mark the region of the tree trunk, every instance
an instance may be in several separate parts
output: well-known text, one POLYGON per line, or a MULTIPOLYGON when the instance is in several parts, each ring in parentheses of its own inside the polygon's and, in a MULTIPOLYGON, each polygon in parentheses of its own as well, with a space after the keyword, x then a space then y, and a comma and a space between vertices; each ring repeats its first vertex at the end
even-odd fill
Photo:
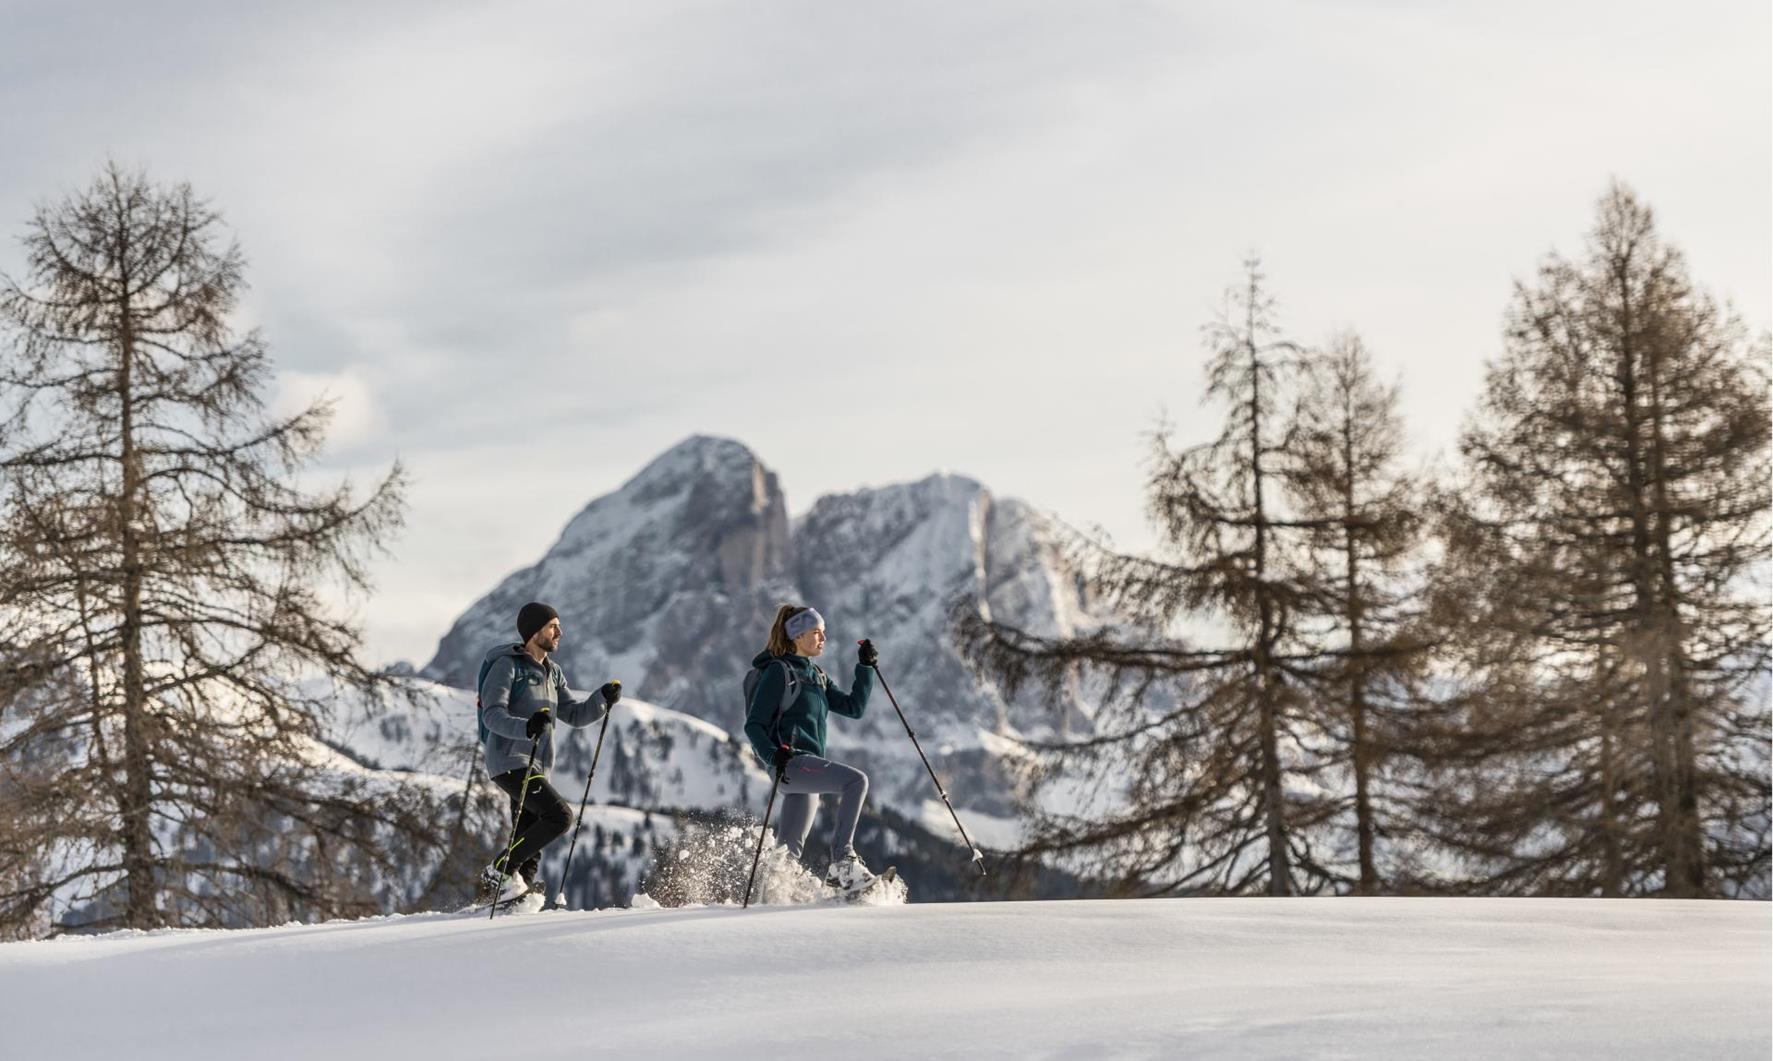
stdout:
POLYGON ((1347 477, 1344 483, 1343 520, 1346 582, 1345 589, 1345 615, 1350 631, 1349 651, 1351 667, 1348 694, 1352 733, 1351 766, 1354 778, 1359 868, 1357 894, 1369 895, 1378 893, 1379 883, 1374 852, 1375 832, 1369 786, 1370 755, 1367 731, 1366 670, 1362 659, 1364 611, 1359 586, 1359 557, 1355 521, 1353 430, 1351 418, 1345 414, 1343 422, 1343 460, 1347 477))
POLYGON ((1603 897, 1619 897, 1623 890, 1623 861, 1620 832, 1618 794, 1621 781, 1618 764, 1618 751, 1621 741, 1616 729, 1617 710, 1610 697, 1600 705, 1601 739, 1600 743, 1601 799, 1602 869, 1601 892, 1603 897))
POLYGON ((1278 707, 1271 659, 1275 638, 1273 608, 1266 582, 1267 523, 1264 502, 1264 475, 1262 463, 1261 367, 1255 341, 1255 307, 1258 294, 1252 279, 1246 328, 1251 376, 1250 435, 1252 465, 1252 501, 1254 518, 1253 581, 1259 616, 1258 638, 1254 657, 1257 681, 1260 763, 1268 854, 1268 894, 1278 896, 1291 895, 1291 883, 1278 747, 1278 707))
POLYGON ((1637 368, 1633 338, 1633 318, 1627 265, 1619 262, 1613 275, 1621 300, 1618 373, 1625 413, 1626 479, 1632 530, 1631 574, 1635 597, 1628 653, 1642 668, 1641 696, 1651 736, 1660 853, 1664 869, 1664 895, 1690 898, 1691 867, 1687 864, 1686 847, 1681 834, 1679 773, 1667 667, 1667 650, 1655 575, 1657 567, 1652 540, 1637 368))
POLYGON ((1669 474, 1665 433, 1667 411, 1663 402, 1661 347, 1654 339, 1645 347, 1649 389, 1650 479, 1655 510, 1654 539, 1659 581, 1658 644, 1664 655, 1666 701, 1672 738, 1675 840, 1679 856, 1671 866, 1671 885, 1676 865, 1682 875, 1678 887, 1681 894, 1697 897, 1706 893, 1706 868, 1697 794, 1697 770, 1691 690, 1688 685, 1684 630, 1680 615, 1681 592, 1675 572, 1671 525, 1673 509, 1668 496, 1669 474))
POLYGON ((123 281, 119 297, 121 364, 119 374, 121 488, 116 505, 123 580, 120 636, 123 668, 122 699, 125 748, 121 806, 124 871, 128 890, 127 921, 132 928, 156 927, 156 892, 151 827, 152 792, 147 709, 142 657, 142 600, 143 573, 135 507, 140 485, 134 438, 133 368, 135 342, 127 271, 122 271, 123 281))

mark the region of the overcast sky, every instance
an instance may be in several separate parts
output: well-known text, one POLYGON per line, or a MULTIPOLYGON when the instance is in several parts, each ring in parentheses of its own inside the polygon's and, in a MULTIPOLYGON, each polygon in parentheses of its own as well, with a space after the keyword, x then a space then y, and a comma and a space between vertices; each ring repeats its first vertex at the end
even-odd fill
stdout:
MULTIPOLYGON (((1251 251, 1261 254, 1287 330, 1306 342, 1355 327, 1384 368, 1400 377, 1411 441, 1424 462, 1449 447, 1498 339, 1511 284, 1553 249, 1575 254, 1610 177, 1624 179, 1649 203, 1701 282, 1761 330, 1773 319, 1773 35, 1767 2, 1012 3, 522 2, 93 3, 0 1, 0 231, 17 235, 34 206, 85 185, 107 158, 193 185, 223 211, 249 258, 248 322, 265 329, 286 403, 325 391, 341 401, 326 471, 367 477, 399 455, 414 475, 409 526, 360 609, 375 660, 427 660, 452 618, 500 577, 540 556, 572 513, 692 432, 739 437, 779 473, 797 515, 821 494, 953 470, 1138 546, 1146 434, 1166 412, 1185 442, 1205 435, 1199 332, 1251 251)), ((0 268, 17 276, 23 255, 5 240, 0 268)))

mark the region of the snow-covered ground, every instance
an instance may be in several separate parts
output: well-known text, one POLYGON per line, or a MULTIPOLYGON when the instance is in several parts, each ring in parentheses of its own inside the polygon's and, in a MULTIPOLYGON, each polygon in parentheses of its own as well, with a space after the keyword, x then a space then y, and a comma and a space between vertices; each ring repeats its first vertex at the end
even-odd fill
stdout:
POLYGON ((1249 899, 829 907, 638 909, 486 919, 425 915, 235 932, 173 932, 0 945, 0 1055, 10 1058, 282 1058, 371 1059, 665 1057, 802 1059, 959 1057, 1766 1058, 1773 1047, 1769 904, 1712 902, 1357 899, 1249 899))

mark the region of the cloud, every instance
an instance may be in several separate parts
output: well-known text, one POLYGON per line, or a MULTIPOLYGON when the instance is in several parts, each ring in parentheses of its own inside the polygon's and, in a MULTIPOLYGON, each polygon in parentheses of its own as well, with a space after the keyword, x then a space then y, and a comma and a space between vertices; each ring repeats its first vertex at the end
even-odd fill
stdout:
MULTIPOLYGON (((1755 328, 1769 321, 1767 5, 1431 4, 903 3, 513 0, 510 4, 328 0, 279 5, 186 0, 164 4, 23 4, 0 35, 0 230, 16 232, 34 203, 84 183, 107 156, 195 186, 224 212, 249 258, 250 309, 276 360, 280 409, 329 393, 340 402, 324 473, 384 468, 398 449, 415 477, 413 525, 383 574, 391 613, 443 586, 464 602, 534 554, 580 504, 692 431, 739 436, 782 472, 797 505, 818 493, 960 467, 998 489, 1138 542, 1141 435, 1167 405, 1192 437, 1214 426, 1199 394, 1198 330, 1251 247, 1266 258, 1287 327, 1307 342, 1350 324, 1403 380, 1405 413, 1425 450, 1447 442, 1492 351, 1510 284, 1553 246, 1576 251, 1594 199, 1615 174, 1639 188, 1704 285, 1736 300, 1755 328), (462 518, 510 494, 549 499, 523 528, 462 518), (518 463, 506 449, 539 438, 555 444, 549 460, 518 463)), ((0 242, 0 270, 18 272, 15 245, 0 242)), ((424 656, 401 632, 395 653, 424 656)))
POLYGON ((278 374, 275 396, 270 406, 273 416, 288 417, 323 401, 331 406, 331 418, 327 435, 327 454, 334 457, 367 448, 386 433, 386 421, 378 406, 371 385, 356 370, 333 374, 286 372, 278 374))

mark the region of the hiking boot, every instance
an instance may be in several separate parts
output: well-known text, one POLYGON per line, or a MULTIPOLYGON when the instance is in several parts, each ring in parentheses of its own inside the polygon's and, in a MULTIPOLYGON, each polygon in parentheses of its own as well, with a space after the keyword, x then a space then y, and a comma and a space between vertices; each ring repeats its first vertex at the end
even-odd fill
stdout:
POLYGON ((867 887, 875 880, 875 876, 852 850, 836 861, 831 862, 826 873, 825 884, 847 892, 855 892, 867 887))
POLYGON ((502 904, 521 897, 528 893, 529 887, 520 875, 502 873, 495 866, 489 865, 483 872, 478 883, 476 893, 476 902, 481 904, 492 903, 502 904))

